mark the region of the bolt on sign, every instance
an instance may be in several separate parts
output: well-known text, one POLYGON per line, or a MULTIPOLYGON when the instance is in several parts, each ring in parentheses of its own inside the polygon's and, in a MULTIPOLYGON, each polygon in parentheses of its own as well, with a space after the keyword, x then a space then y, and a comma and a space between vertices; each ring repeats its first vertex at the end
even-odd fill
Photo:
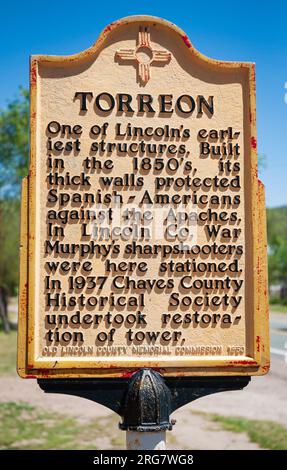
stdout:
POLYGON ((120 377, 143 366, 156 368, 165 375, 259 375, 268 372, 269 360, 264 189, 257 176, 257 149, 255 117, 255 69, 253 63, 220 61, 207 58, 197 51, 183 31, 171 23, 154 17, 139 16, 122 19, 108 26, 90 49, 71 56, 32 56, 30 72, 31 100, 31 148, 29 176, 23 180, 22 195, 18 371, 22 377, 120 377))

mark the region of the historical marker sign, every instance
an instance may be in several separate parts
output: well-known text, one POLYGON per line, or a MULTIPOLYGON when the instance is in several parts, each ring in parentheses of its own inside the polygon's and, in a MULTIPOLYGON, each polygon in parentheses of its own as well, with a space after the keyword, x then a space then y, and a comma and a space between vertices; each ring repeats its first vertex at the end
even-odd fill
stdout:
POLYGON ((128 371, 145 366, 157 368, 165 375, 256 375, 268 371, 268 318, 266 284, 266 247, 264 205, 264 190, 257 178, 255 111, 255 79, 254 64, 216 61, 204 57, 194 49, 186 35, 171 23, 152 17, 132 17, 110 24, 90 49, 70 57, 32 56, 31 61, 31 153, 29 177, 23 182, 22 203, 21 267, 18 370, 23 377, 53 377, 121 376, 128 371))

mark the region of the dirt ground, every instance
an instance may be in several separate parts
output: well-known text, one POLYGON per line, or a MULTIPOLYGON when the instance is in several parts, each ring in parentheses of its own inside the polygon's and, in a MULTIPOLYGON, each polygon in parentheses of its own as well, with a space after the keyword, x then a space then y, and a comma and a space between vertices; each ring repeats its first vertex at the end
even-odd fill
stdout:
MULTIPOLYGON (((195 450, 208 449, 224 449, 228 450, 235 449, 260 449, 257 445, 250 442, 247 435, 228 432, 221 429, 220 425, 206 419, 201 415, 192 412, 195 407, 195 403, 184 406, 172 415, 177 421, 172 432, 168 432, 169 449, 191 449, 195 450)), ((113 413, 105 407, 85 399, 69 396, 53 394, 45 394, 38 386, 35 380, 22 380, 17 377, 5 377, 1 379, 0 402, 15 401, 24 401, 32 405, 48 410, 66 414, 77 418, 83 423, 93 418, 110 416, 113 413)), ((207 412, 206 406, 200 404, 199 400, 195 410, 207 412)), ((99 441, 95 443, 99 448, 99 441)), ((215 395, 213 399, 216 406, 215 395)), ((230 392, 236 394, 241 392, 230 392)), ((210 396, 208 401, 212 401, 210 396)))
MULTIPOLYGON (((286 405, 287 393, 287 365, 282 360, 272 357, 270 373, 265 376, 252 378, 251 382, 243 391, 225 392, 204 397, 192 402, 176 411, 172 416, 177 421, 172 431, 167 433, 168 449, 204 449, 211 450, 222 449, 226 450, 237 449, 259 449, 258 445, 251 442, 245 433, 235 433, 223 430, 221 426, 203 414, 212 413, 224 416, 235 416, 252 419, 274 421, 281 424, 287 428, 287 409, 286 405)), ((44 393, 33 379, 23 380, 15 374, 0 377, 0 402, 25 402, 48 411, 56 412, 77 418, 83 424, 94 418, 107 418, 109 423, 115 427, 120 418, 112 417, 113 413, 107 408, 88 400, 71 396, 44 393)), ((109 442, 109 429, 105 427, 101 440, 95 441, 96 447, 104 449, 109 442)), ((123 442, 123 431, 117 430, 118 442, 123 442)), ((282 318, 286 320, 286 315, 282 318)))
MULTIPOLYGON (((177 422, 172 432, 168 432, 169 449, 222 449, 226 450, 237 449, 259 449, 258 445, 250 442, 247 435, 222 430, 219 424, 211 421, 199 413, 214 413, 229 416, 239 416, 254 419, 272 420, 287 426, 286 390, 287 380, 287 367, 274 360, 270 374, 263 377, 253 378, 244 391, 225 392, 204 397, 177 410, 173 415, 177 422)), ((35 380, 23 380, 16 376, 2 377, 0 381, 0 401, 23 401, 45 409, 73 416, 83 422, 92 418, 107 417, 113 413, 107 408, 85 399, 69 396, 53 394, 45 394, 38 386, 35 380)))

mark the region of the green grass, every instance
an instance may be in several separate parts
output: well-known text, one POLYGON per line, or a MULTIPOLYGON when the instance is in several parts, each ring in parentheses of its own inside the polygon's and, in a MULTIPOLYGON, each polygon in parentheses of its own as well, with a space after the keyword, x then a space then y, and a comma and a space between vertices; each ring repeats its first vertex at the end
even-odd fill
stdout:
POLYGON ((8 334, 6 334, 2 331, 0 331, 0 375, 9 375, 16 374, 16 361, 17 339, 17 335, 16 331, 12 331, 8 334))
MULTIPOLYGON (((119 430, 118 425, 120 418, 116 414, 106 417, 100 417, 84 423, 72 417, 69 417, 58 413, 46 411, 23 402, 8 402, 4 403, 0 403, 0 450, 63 450, 78 449, 82 450, 111 449, 125 449, 125 433, 119 430)), ((174 436, 168 433, 168 439, 169 445, 175 445, 177 442, 174 436)))
POLYGON ((282 313, 287 314, 287 305, 275 304, 270 304, 270 312, 278 313, 282 313))
POLYGON ((24 450, 37 449, 41 450, 88 449, 95 450, 102 447, 111 449, 116 448, 124 448, 124 433, 118 430, 117 425, 120 418, 116 416, 102 417, 84 423, 70 417, 53 412, 49 412, 32 406, 22 402, 7 402, 5 403, 0 403, 0 449, 20 449, 24 450))
POLYGON ((225 430, 237 433, 246 433, 251 441, 258 444, 262 448, 273 450, 287 450, 287 429, 281 425, 275 422, 266 420, 254 420, 238 417, 227 417, 213 414, 209 415, 212 421, 219 423, 225 430))
MULTIPOLYGON (((116 414, 106 417, 101 417, 84 422, 55 412, 49 412, 22 402, 0 403, 0 449, 21 450, 37 449, 41 450, 100 449, 124 449, 125 434, 118 429, 119 418, 116 414)), ((257 443, 262 448, 276 450, 287 450, 287 429, 281 425, 272 421, 262 420, 254 420, 238 417, 227 417, 215 414, 199 413, 206 419, 217 423, 225 430, 230 432, 247 434, 251 442, 257 443)), ((177 444, 176 439, 168 434, 170 444, 177 444)))
MULTIPOLYGON (((118 449, 125 449, 125 432, 119 430, 118 424, 120 420, 119 416, 115 414, 105 417, 99 417, 86 422, 56 412, 46 411, 23 402, 8 402, 4 403, 0 403, 0 450, 68 450, 73 449, 77 450, 118 449)), ((175 445, 177 442, 175 437, 168 433, 168 441, 170 445, 175 445)))

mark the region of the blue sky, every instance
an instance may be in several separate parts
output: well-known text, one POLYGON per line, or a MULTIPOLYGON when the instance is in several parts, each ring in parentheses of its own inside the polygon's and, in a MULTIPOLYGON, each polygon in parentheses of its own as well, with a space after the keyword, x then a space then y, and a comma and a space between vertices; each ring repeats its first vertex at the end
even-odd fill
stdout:
POLYGON ((125 16, 137 14, 147 14, 162 17, 175 23, 187 33, 194 46, 205 55, 222 60, 237 60, 256 62, 257 72, 257 116, 259 153, 266 155, 266 168, 261 173, 261 178, 266 187, 267 205, 270 207, 287 205, 287 152, 286 148, 287 116, 287 0, 248 0, 233 0, 201 1, 183 0, 179 2, 167 0, 78 1, 70 0, 47 1, 13 1, 1 3, 0 42, 1 46, 0 107, 4 108, 8 100, 16 96, 19 85, 28 86, 28 67, 30 54, 72 54, 87 48, 94 42, 101 31, 108 23, 125 16))

